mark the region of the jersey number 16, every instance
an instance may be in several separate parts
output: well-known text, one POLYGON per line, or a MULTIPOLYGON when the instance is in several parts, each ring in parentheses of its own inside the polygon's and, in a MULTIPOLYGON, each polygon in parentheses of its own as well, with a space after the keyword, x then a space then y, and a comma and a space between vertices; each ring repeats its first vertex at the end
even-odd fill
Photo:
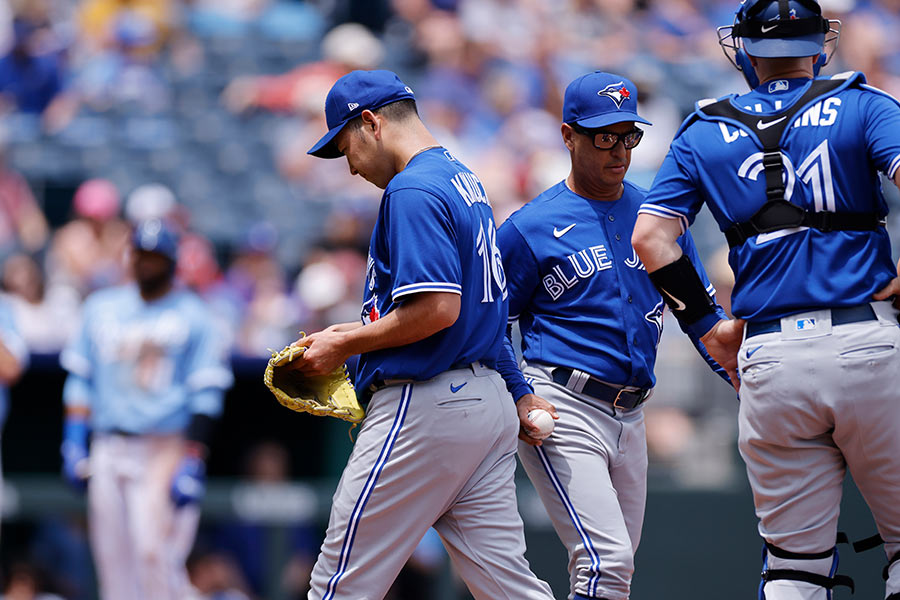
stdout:
POLYGON ((479 224, 479 231, 476 242, 477 253, 482 259, 483 273, 483 293, 482 303, 489 303, 494 301, 494 283, 498 287, 504 300, 507 298, 506 280, 502 262, 501 254, 496 244, 496 229, 492 220, 488 217, 487 234, 483 222, 479 224))

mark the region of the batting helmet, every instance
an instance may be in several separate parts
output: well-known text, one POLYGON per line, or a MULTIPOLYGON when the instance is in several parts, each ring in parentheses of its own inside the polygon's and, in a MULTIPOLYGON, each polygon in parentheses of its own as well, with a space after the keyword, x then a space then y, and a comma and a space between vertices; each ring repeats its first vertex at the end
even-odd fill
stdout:
POLYGON ((152 219, 141 222, 135 229, 133 236, 133 245, 135 249, 162 254, 174 263, 177 262, 178 241, 177 234, 160 219, 152 219))
POLYGON ((741 71, 751 88, 755 88, 759 82, 748 56, 767 58, 820 56, 814 67, 815 75, 826 64, 836 48, 840 34, 841 23, 837 20, 828 20, 823 17, 821 8, 816 0, 743 0, 736 13, 733 25, 719 27, 717 30, 720 44, 727 57, 737 69, 741 71), (825 46, 834 43, 831 52, 826 54, 825 46))

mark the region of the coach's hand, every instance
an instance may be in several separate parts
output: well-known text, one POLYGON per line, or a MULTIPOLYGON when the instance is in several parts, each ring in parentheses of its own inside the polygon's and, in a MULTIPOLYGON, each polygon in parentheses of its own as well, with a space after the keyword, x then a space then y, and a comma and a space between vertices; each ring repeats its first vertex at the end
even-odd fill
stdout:
POLYGON ((530 411, 537 409, 542 409, 547 411, 556 421, 560 418, 554 406, 546 400, 535 394, 525 394, 519 398, 516 404, 517 411, 520 423, 519 439, 533 446, 538 446, 542 445, 542 441, 534 438, 529 433, 536 433, 538 429, 527 417, 530 411))
POLYGON ((720 320, 705 334, 700 339, 710 356, 726 371, 736 391, 740 392, 740 380, 737 373, 737 357, 742 341, 745 321, 741 319, 720 320))
POLYGON ((69 417, 65 420, 61 450, 63 460, 62 473, 65 480, 75 491, 82 493, 86 490, 89 476, 88 441, 88 427, 86 419, 69 417))
POLYGON ((173 477, 170 491, 172 500, 177 507, 199 502, 205 494, 205 463, 201 457, 189 455, 182 460, 173 477))

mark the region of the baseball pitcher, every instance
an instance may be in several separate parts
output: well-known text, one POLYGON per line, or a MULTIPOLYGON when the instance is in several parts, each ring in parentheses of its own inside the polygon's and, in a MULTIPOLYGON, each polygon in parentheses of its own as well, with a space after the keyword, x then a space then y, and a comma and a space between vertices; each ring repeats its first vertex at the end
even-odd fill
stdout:
POLYGON ((310 599, 378 600, 382 597, 427 530, 434 525, 458 571, 477 600, 552 599, 550 588, 532 574, 524 557, 524 529, 517 510, 513 476, 518 420, 499 373, 493 368, 502 345, 507 316, 506 285, 490 204, 479 179, 436 141, 418 117, 412 90, 389 71, 354 71, 338 80, 328 94, 325 110, 329 131, 309 152, 324 159, 346 156, 352 174, 358 174, 385 191, 370 245, 361 322, 336 325, 294 342, 306 348, 297 367, 309 376, 329 373, 353 354, 361 354, 354 383, 369 403, 356 444, 335 493, 326 537, 312 575, 310 599))

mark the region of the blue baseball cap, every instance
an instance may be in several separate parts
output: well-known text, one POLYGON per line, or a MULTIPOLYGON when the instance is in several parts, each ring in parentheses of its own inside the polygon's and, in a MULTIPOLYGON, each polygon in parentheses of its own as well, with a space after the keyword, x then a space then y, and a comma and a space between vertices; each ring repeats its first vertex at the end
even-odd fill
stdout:
POLYGON ((178 244, 178 237, 174 230, 162 221, 158 219, 151 219, 142 222, 135 228, 132 239, 135 249, 162 254, 172 262, 177 262, 178 244))
POLYGON ((596 71, 577 78, 567 86, 564 97, 563 118, 564 123, 576 123, 581 126, 590 129, 598 128, 617 123, 633 121, 651 125, 653 124, 637 115, 637 87, 629 80, 621 76, 600 71, 596 71))
POLYGON ((334 138, 350 120, 360 115, 364 109, 373 110, 394 102, 414 98, 412 89, 401 81, 395 73, 387 70, 375 70, 369 71, 355 70, 342 77, 333 85, 326 98, 325 107, 326 122, 329 130, 307 153, 322 158, 338 158, 342 156, 333 142, 334 138))

